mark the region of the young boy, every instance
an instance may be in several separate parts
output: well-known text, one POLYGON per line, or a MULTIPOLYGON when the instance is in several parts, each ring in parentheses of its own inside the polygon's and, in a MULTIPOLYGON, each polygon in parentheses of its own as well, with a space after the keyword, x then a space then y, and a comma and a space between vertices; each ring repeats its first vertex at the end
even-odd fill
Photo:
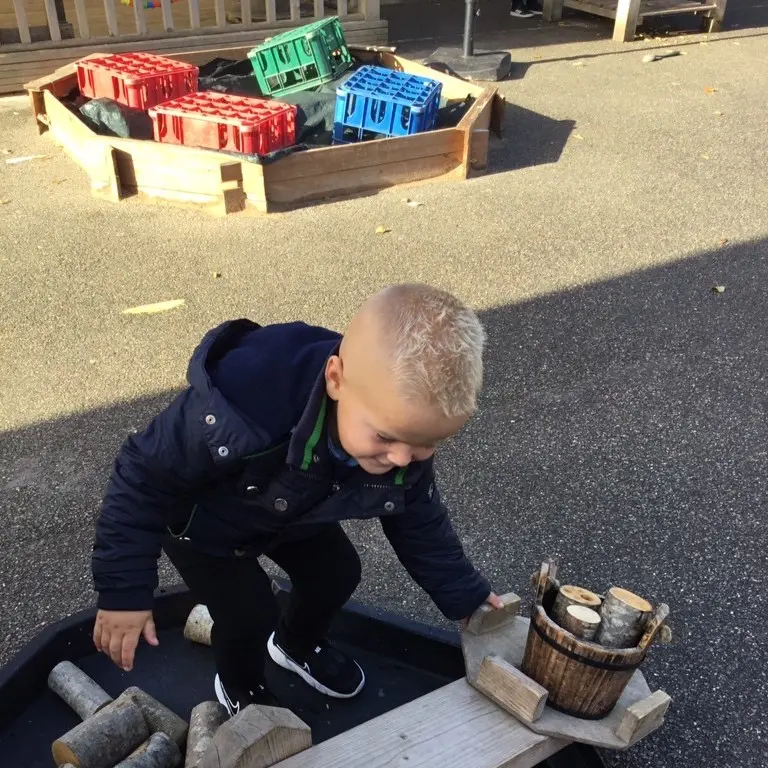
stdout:
POLYGON ((98 523, 92 563, 99 608, 94 629, 94 644, 124 670, 131 670, 139 637, 158 645, 151 610, 159 555, 163 548, 198 601, 206 603, 214 621, 212 641, 217 671, 214 686, 218 700, 233 714, 250 703, 276 703, 264 681, 265 654, 322 693, 345 699, 361 691, 366 677, 358 664, 324 639, 330 622, 360 583, 360 561, 339 520, 378 518, 404 567, 450 620, 467 619, 484 601, 501 608, 500 601, 465 556, 436 491, 431 460, 437 445, 462 427, 474 411, 482 377, 483 329, 476 315, 448 293, 423 285, 391 286, 367 301, 354 317, 345 335, 299 323, 261 327, 247 320, 230 321, 209 332, 194 353, 188 369, 189 387, 141 433, 127 439, 116 460, 98 523), (280 616, 266 575, 257 558, 263 554, 289 573, 293 590, 286 610, 280 616))

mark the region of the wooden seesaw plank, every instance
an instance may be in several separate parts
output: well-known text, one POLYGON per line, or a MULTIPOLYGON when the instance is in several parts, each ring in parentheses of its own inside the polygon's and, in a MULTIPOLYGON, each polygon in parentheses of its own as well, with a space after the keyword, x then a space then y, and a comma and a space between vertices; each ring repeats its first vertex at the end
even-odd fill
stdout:
POLYGON ((570 742, 536 734, 505 712, 462 679, 441 688, 279 763, 274 768, 391 768, 396 765, 415 768, 530 768, 566 746, 570 742))

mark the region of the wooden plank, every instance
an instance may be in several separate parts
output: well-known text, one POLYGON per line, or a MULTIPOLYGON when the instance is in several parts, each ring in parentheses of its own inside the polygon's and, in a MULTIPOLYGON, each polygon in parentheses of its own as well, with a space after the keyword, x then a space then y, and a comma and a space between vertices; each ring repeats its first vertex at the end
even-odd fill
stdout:
POLYGON ((276 20, 276 0, 266 0, 265 6, 266 22, 268 24, 274 24, 276 20))
POLYGON ((484 634, 512 621, 519 611, 520 605, 520 597, 515 593, 511 592, 498 596, 504 607, 496 610, 486 603, 480 606, 472 615, 465 630, 475 634, 484 634))
POLYGON ((616 19, 612 39, 616 42, 630 42, 634 40, 637 26, 639 21, 639 16, 641 0, 619 0, 616 12, 616 19))
POLYGON ((16 18, 16 22, 22 44, 31 44, 31 39, 26 11, 26 0, 13 0, 14 9, 16 18))
POLYGON ((164 31, 173 31, 174 27, 173 17, 171 4, 171 0, 160 0, 161 4, 163 27, 164 31))
POLYGON ((556 22, 562 19, 564 3, 563 0, 543 0, 542 15, 543 20, 549 22, 556 22))
POLYGON ((252 15, 252 7, 251 0, 241 0, 241 18, 243 26, 248 27, 252 26, 253 22, 252 15))
POLYGON ((487 656, 482 662, 475 685, 481 691, 506 711, 525 722, 531 723, 536 721, 542 714, 548 695, 547 690, 521 672, 514 666, 497 656, 487 656))
MULTIPOLYGON (((136 35, 122 35, 118 43, 111 37, 92 38, 86 47, 79 39, 64 40, 55 45, 48 41, 25 46, 15 45, 3 46, 3 51, 0 55, 0 64, 9 56, 19 56, 18 61, 41 60, 67 57, 73 49, 79 49, 80 56, 93 51, 95 46, 103 46, 104 51, 131 50, 144 50, 147 45, 174 47, 182 50, 185 46, 192 49, 202 42, 212 48, 217 44, 242 39, 254 39, 254 34, 264 32, 263 37, 272 36, 277 32, 296 27, 297 22, 287 19, 282 19, 271 23, 265 22, 255 23, 251 29, 245 30, 235 27, 230 31, 223 31, 217 27, 201 28, 194 36, 190 36, 188 31, 176 31, 168 33, 152 33, 147 37, 136 35)), ((360 14, 350 14, 343 24, 345 35, 349 32, 380 30, 384 34, 389 24, 384 20, 366 22, 360 14)), ((437 80, 439 74, 433 70, 428 70, 437 80)))
POLYGON ((297 22, 301 19, 301 4, 300 0, 289 0, 290 17, 292 21, 297 22))
POLYGON ((192 29, 199 29, 201 25, 200 22, 200 13, 199 0, 188 0, 189 5, 190 27, 192 29))
POLYGON ((706 14, 707 16, 704 21, 704 28, 706 32, 712 33, 722 31, 724 19, 727 4, 727 0, 716 0, 714 9, 706 14))
POLYGON ((665 714, 671 701, 671 697, 663 691, 657 690, 647 698, 628 707, 616 731, 616 735, 628 744, 638 741, 660 726, 663 722, 665 714))
POLYGON ((337 0, 337 16, 344 19, 348 14, 348 0, 337 0))
POLYGON ((362 760, 367 768, 393 768, 398 765, 420 768, 530 768, 565 746, 567 742, 538 736, 468 685, 465 680, 459 680, 380 716, 277 764, 273 768, 336 768, 358 764, 362 760))
POLYGON ((50 36, 52 42, 58 42, 62 40, 60 26, 58 16, 55 5, 55 0, 44 0, 44 5, 50 36))
POLYGON ((463 132, 464 140, 464 147, 463 160, 465 176, 468 176, 471 169, 480 170, 485 167, 488 147, 488 137, 476 132, 489 129, 493 110, 493 105, 496 95, 496 88, 490 86, 485 88, 459 122, 458 129, 463 132))
POLYGON ((325 7, 324 0, 314 0, 314 18, 319 19, 323 18, 325 14, 325 7))
POLYGON ((363 14, 366 20, 370 21, 380 19, 380 0, 360 0, 359 7, 363 14))
POLYGON ((640 14, 641 18, 654 16, 673 15, 688 13, 701 13, 716 9, 717 5, 715 3, 709 4, 703 4, 696 2, 682 3, 674 4, 667 7, 646 7, 641 4, 641 9, 640 14))
POLYGON ((133 7, 134 16, 137 34, 146 36, 147 32, 146 11, 143 2, 134 2, 133 7))
POLYGON ((115 6, 115 0, 104 0, 104 6, 107 24, 110 36, 117 37, 119 33, 118 23, 115 6))
POLYGON ((85 0, 74 0, 76 16, 80 39, 86 39, 90 38, 90 31, 85 0))
POLYGON ((328 175, 337 172, 341 167, 345 170, 357 170, 390 163, 400 160, 414 162, 425 157, 461 152, 463 147, 463 136, 460 131, 451 128, 395 139, 386 139, 321 148, 293 154, 265 167, 265 177, 282 181, 328 175))
POLYGON ((226 27, 227 25, 225 4, 224 0, 214 0, 215 4, 215 13, 216 23, 217 27, 226 27))

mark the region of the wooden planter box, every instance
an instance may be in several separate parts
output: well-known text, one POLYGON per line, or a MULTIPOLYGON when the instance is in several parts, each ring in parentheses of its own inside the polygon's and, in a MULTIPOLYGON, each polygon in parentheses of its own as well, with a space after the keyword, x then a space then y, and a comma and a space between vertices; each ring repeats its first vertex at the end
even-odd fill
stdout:
POLYGON ((475 100, 457 126, 412 136, 306 150, 263 165, 223 153, 138 140, 99 136, 60 102, 76 85, 74 65, 65 66, 47 77, 25 84, 40 133, 46 131, 87 174, 94 194, 115 202, 133 195, 185 204, 204 205, 221 214, 251 210, 265 213, 286 210, 330 198, 368 193, 391 186, 427 180, 466 179, 472 172, 485 169, 490 129, 499 132, 504 102, 493 87, 483 88, 424 67, 384 49, 353 49, 357 56, 368 62, 441 80, 445 99, 460 102, 470 94, 475 100))

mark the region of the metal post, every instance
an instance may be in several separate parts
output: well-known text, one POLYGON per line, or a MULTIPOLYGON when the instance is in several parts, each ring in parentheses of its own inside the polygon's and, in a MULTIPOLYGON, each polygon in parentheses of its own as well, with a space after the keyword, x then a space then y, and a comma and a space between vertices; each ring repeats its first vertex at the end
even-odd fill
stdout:
POLYGON ((465 0, 465 17, 464 26, 463 49, 463 56, 467 58, 474 55, 474 25, 476 13, 476 0, 465 0))

